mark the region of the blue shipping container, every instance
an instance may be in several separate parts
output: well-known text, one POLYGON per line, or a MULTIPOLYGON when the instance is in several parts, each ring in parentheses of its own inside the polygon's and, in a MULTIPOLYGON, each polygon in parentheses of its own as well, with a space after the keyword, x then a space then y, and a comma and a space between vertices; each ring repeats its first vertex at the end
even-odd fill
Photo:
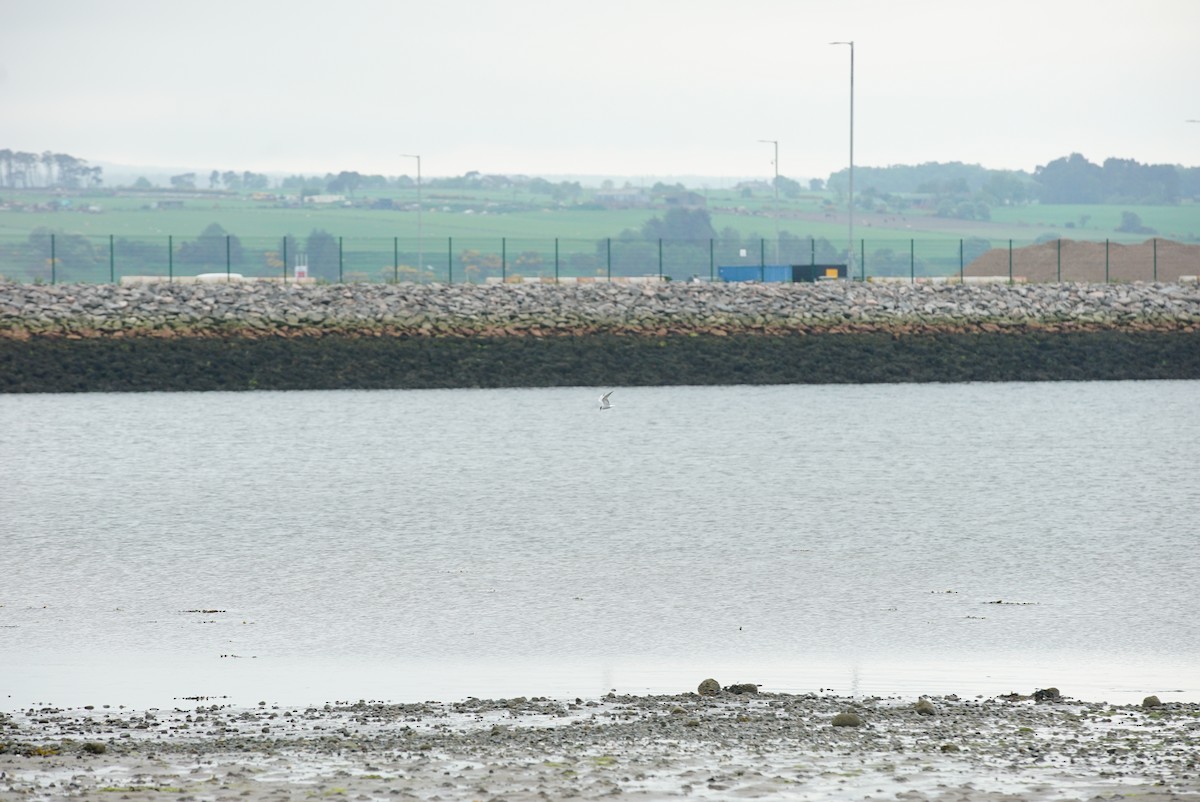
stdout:
POLYGON ((779 282, 792 282, 792 267, 788 265, 738 265, 736 266, 718 266, 718 276, 723 281, 729 282, 752 281, 779 282))

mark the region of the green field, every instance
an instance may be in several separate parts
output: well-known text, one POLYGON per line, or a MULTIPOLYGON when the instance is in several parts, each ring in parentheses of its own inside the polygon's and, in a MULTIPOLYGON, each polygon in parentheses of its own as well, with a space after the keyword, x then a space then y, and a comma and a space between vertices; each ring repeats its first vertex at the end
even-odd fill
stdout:
MULTIPOLYGON (((810 192, 776 201, 770 192, 700 191, 718 238, 653 242, 640 237, 644 223, 665 214, 665 208, 603 208, 586 191, 570 204, 522 189, 456 191, 425 188, 417 215, 415 188, 358 193, 350 205, 288 206, 279 201, 219 192, 101 192, 66 195, 9 190, 0 200, 0 275, 23 281, 109 281, 124 275, 179 275, 226 271, 258 276, 283 276, 295 269, 297 251, 308 250, 311 273, 327 280, 404 280, 473 281, 518 275, 529 277, 663 275, 675 279, 715 277, 719 265, 844 263, 849 223, 844 209, 830 193, 810 192), (201 231, 217 223, 236 243, 200 240, 201 231), (312 232, 327 232, 314 264, 312 232), (395 208, 369 208, 377 198, 388 198, 395 208)), ((855 271, 867 276, 931 276, 952 274, 982 250, 1055 238, 1141 243, 1152 235, 1116 231, 1124 212, 1134 212, 1159 238, 1200 242, 1200 206, 1188 203, 1175 206, 1028 205, 991 207, 988 221, 948 219, 916 205, 894 211, 855 212, 855 271)))

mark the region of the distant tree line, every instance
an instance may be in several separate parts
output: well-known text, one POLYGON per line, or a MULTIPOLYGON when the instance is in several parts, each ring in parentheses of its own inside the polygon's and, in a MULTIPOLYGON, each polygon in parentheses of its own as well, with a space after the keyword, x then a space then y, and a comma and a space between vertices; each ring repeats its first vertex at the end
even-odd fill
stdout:
MULTIPOLYGON (((1166 164, 1144 164, 1132 159, 1109 158, 1096 165, 1077 152, 1037 167, 1033 172, 989 169, 980 165, 954 162, 855 168, 856 205, 875 211, 902 211, 915 194, 933 198, 938 215, 988 220, 990 206, 1038 202, 1050 204, 1175 204, 1187 198, 1200 199, 1200 168, 1166 164)), ((25 152, 0 148, 0 188, 90 188, 103 184, 102 169, 70 154, 25 152)), ((553 182, 539 177, 499 175, 470 171, 460 176, 425 179, 423 185, 431 190, 489 190, 520 189, 562 203, 579 203, 585 193, 578 181, 553 182)), ((293 175, 281 180, 279 188, 298 195, 343 194, 352 197, 360 190, 411 189, 417 182, 411 175, 394 176, 344 171, 317 176, 293 175)), ((207 176, 208 190, 263 191, 272 187, 269 176, 257 172, 213 169, 207 176)), ((809 191, 827 189, 844 198, 848 188, 848 169, 832 173, 827 180, 813 179, 808 182, 809 191)), ((202 179, 193 171, 169 177, 171 189, 196 190, 202 179)), ((799 197, 806 189, 794 178, 776 177, 779 194, 791 198, 799 197)), ((659 184, 652 188, 651 193, 681 192, 687 189, 681 184, 659 184)), ((154 186, 143 177, 133 187, 147 189, 154 186)))
POLYGON ((1105 160, 1102 165, 1093 164, 1079 154, 1072 154, 1035 169, 1034 178, 1041 187, 1040 200, 1045 203, 1095 204, 1099 203, 1166 204, 1178 203, 1190 181, 1190 195, 1200 194, 1200 168, 1185 169, 1165 164, 1156 165, 1142 164, 1135 160, 1111 158, 1105 160))
POLYGON ((89 166, 86 160, 77 158, 68 154, 46 151, 40 154, 6 149, 0 149, 0 187, 15 188, 68 188, 73 189, 99 186, 102 182, 102 168, 98 166, 89 166))
MULTIPOLYGON (((893 195, 929 195, 937 199, 939 212, 951 216, 963 216, 962 203, 1001 205, 1037 202, 1052 204, 1112 204, 1171 205, 1187 198, 1200 198, 1200 168, 1163 164, 1143 164, 1131 159, 1108 158, 1101 164, 1092 163, 1080 154, 1075 153, 1038 167, 1033 172, 989 169, 980 165, 957 162, 855 168, 856 193, 868 206, 872 199, 893 195)), ((828 188, 844 196, 848 187, 848 169, 832 173, 827 182, 828 188)), ((977 217, 981 210, 976 208, 971 214, 977 217)))
MULTIPOLYGON (((470 171, 460 176, 424 179, 422 186, 431 190, 501 190, 519 187, 532 193, 549 195, 555 201, 573 201, 585 192, 579 182, 551 182, 540 177, 508 176, 470 171)), ((342 171, 321 176, 294 175, 281 180, 280 189, 304 196, 327 193, 353 196, 359 190, 413 189, 417 181, 411 176, 388 177, 378 174, 364 174, 354 171, 342 171)))

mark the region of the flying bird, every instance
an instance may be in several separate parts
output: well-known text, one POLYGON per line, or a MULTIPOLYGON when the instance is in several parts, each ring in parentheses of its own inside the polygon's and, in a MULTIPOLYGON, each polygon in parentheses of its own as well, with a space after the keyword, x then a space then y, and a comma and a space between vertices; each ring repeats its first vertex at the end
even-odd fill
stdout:
POLYGON ((601 411, 609 409, 613 406, 609 400, 609 396, 613 393, 610 391, 601 396, 599 400, 599 407, 601 411))

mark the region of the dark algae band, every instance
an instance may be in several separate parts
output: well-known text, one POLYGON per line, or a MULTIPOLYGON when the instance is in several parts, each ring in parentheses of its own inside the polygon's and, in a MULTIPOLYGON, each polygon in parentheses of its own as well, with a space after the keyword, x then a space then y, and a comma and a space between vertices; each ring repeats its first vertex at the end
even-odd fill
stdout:
POLYGON ((674 334, 664 336, 602 334, 544 337, 247 337, 243 336, 175 337, 130 336, 75 339, 60 337, 0 338, 0 393, 462 388, 834 383, 1200 379, 1200 331, 1093 330, 1087 331, 922 332, 898 334, 879 331, 806 335, 737 334, 729 336, 674 334))

